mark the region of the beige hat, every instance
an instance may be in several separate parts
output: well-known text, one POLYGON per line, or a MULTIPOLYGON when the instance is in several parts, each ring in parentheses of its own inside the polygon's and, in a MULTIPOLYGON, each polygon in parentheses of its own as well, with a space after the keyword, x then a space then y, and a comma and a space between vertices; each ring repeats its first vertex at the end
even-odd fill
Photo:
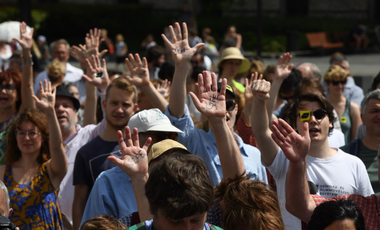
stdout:
POLYGON ((225 60, 233 59, 237 59, 241 60, 241 62, 238 73, 242 73, 248 71, 251 65, 248 59, 244 58, 244 57, 239 49, 235 47, 229 47, 225 49, 224 50, 222 53, 221 58, 218 64, 218 68, 220 68, 221 63, 225 60))
POLYGON ((158 157, 168 150, 174 148, 179 148, 187 150, 187 148, 178 142, 170 139, 165 139, 165 140, 158 142, 152 145, 149 151, 148 156, 148 161, 150 164, 150 161, 158 157))

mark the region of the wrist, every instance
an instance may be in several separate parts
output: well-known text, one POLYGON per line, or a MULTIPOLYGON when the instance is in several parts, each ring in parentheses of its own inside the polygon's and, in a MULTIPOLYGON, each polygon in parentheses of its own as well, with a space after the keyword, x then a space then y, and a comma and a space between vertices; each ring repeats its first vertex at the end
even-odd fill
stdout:
POLYGON ((147 172, 143 174, 139 174, 131 175, 130 178, 132 183, 135 184, 139 183, 143 183, 145 184, 149 178, 149 173, 147 172))

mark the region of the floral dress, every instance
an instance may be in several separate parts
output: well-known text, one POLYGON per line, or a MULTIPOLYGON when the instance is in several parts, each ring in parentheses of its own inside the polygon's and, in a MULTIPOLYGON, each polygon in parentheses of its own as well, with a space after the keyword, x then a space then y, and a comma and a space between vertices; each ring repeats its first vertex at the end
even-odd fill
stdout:
POLYGON ((57 200, 58 191, 53 186, 48 174, 46 162, 40 165, 33 179, 28 184, 18 184, 13 180, 12 169, 10 165, 6 165, 4 177, 4 182, 8 189, 11 203, 9 207, 13 208, 13 212, 9 219, 21 229, 35 229, 39 230, 50 229, 63 229, 62 219, 57 200))

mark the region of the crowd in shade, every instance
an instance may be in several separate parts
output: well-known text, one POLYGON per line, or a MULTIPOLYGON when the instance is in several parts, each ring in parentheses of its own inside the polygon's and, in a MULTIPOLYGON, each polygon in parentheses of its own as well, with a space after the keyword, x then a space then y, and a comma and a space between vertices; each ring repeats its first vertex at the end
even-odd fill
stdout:
POLYGON ((48 43, 45 36, 35 34, 33 28, 28 32, 25 22, 20 23, 20 37, 15 37, 11 43, 1 41, 0 100, 0 202, 1 223, 8 221, 9 229, 60 229, 73 230, 144 229, 159 230, 182 229, 204 230, 227 229, 291 230, 312 229, 380 229, 379 203, 380 187, 379 179, 380 109, 380 73, 374 78, 371 89, 366 93, 355 83, 349 61, 343 53, 331 54, 328 70, 324 73, 313 63, 292 63, 292 54, 285 53, 279 57, 276 65, 265 65, 260 58, 250 60, 244 56, 243 41, 235 26, 230 26, 226 31, 223 44, 217 45, 210 28, 203 28, 201 38, 194 28, 191 14, 184 7, 183 22, 166 26, 161 37, 164 47, 159 46, 151 33, 141 44, 142 53, 130 54, 126 36, 117 33, 114 45, 105 29, 89 29, 82 44, 70 45, 64 38, 48 43), (77 66, 69 63, 69 57, 76 59, 77 66), (116 60, 115 70, 107 67, 116 60))

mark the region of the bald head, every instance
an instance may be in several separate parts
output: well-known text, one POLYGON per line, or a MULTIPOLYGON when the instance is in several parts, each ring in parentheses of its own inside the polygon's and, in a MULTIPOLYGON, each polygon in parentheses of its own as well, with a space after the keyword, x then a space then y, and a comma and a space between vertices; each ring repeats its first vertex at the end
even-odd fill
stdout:
POLYGON ((302 73, 302 77, 310 77, 314 79, 319 79, 317 80, 321 81, 322 76, 320 71, 318 67, 315 64, 311 63, 302 63, 298 65, 296 69, 300 71, 302 73))

